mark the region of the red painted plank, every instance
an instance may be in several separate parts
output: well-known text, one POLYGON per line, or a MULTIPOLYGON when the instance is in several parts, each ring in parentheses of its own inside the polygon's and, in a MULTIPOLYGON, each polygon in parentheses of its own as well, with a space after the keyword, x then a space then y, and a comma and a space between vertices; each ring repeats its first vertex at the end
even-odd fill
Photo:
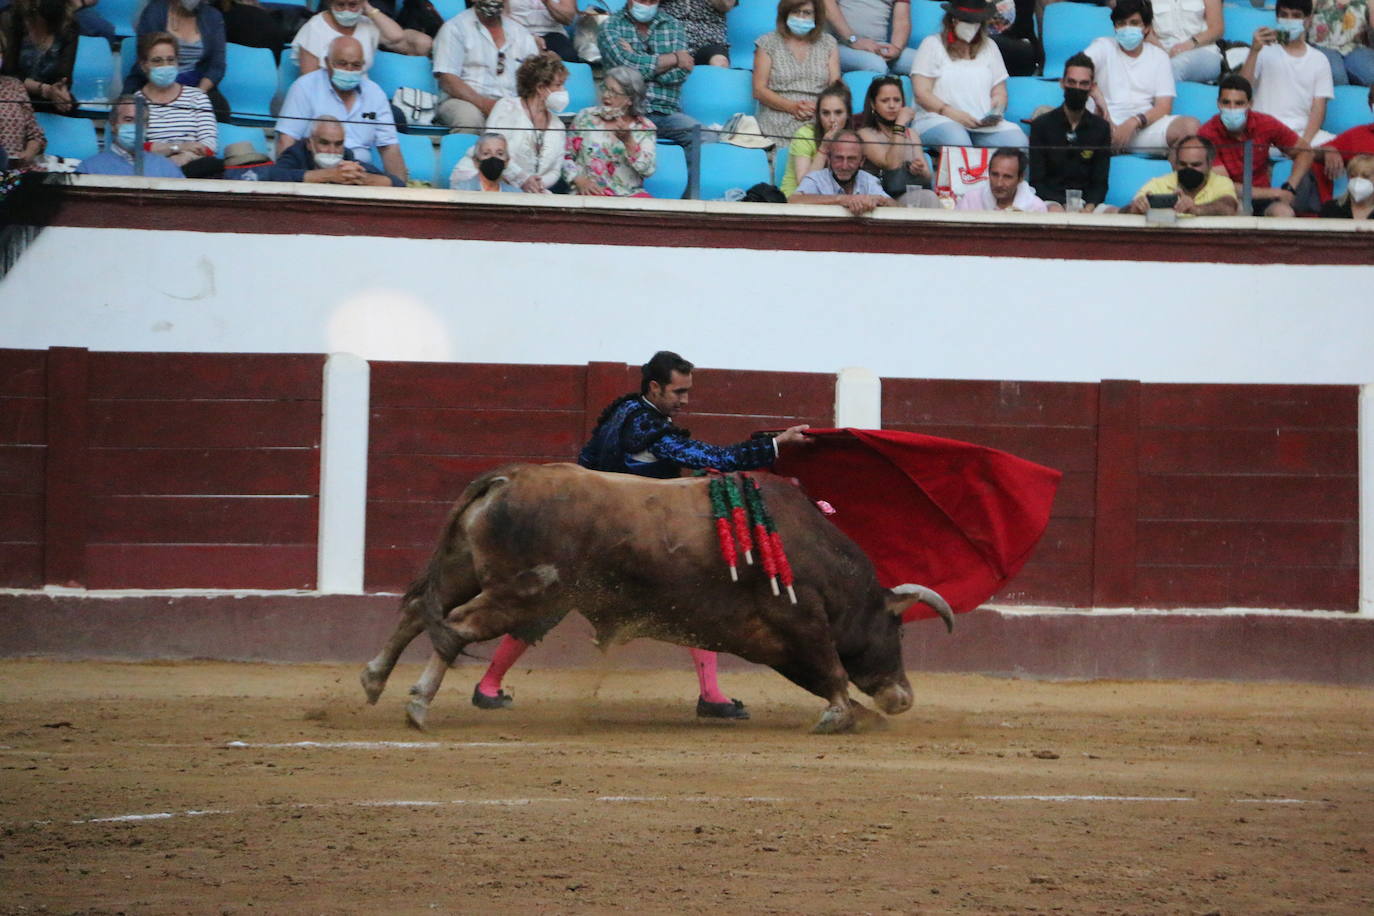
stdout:
POLYGON ((252 497, 248 498, 119 496, 93 498, 90 509, 90 543, 281 544, 316 543, 319 505, 317 498, 271 497, 252 497))
POLYGON ((582 410, 584 405, 584 380, 586 368, 582 366, 395 362, 371 362, 371 405, 375 408, 400 407, 443 407, 508 409, 582 410))
POLYGON ((186 545, 92 544, 87 551, 88 586, 92 588, 228 588, 305 589, 314 588, 317 553, 316 545, 186 545))
POLYGON ((403 592, 413 580, 423 572, 432 555, 433 548, 368 548, 365 553, 365 577, 364 590, 368 592, 403 592))
POLYGON ((1358 518, 1358 479, 1354 476, 1341 477, 1142 475, 1140 490, 1140 519, 1145 520, 1165 519, 1315 521, 1321 520, 1350 521, 1358 518))
POLYGON ((1035 548, 1030 561, 1054 564, 1091 565, 1093 557, 1094 520, 1087 518, 1070 519, 1066 518, 1051 518, 1044 534, 1035 548))
POLYGON ((1358 522, 1350 522, 1158 521, 1139 523, 1137 556, 1139 564, 1152 566, 1181 565, 1189 566, 1204 565, 1248 567, 1264 566, 1309 567, 1356 566, 1358 562, 1358 522))
POLYGON ((1136 520, 1138 513, 1138 451, 1140 382, 1105 380, 1099 386, 1099 413, 1093 566, 1093 604, 1100 607, 1129 606, 1134 603, 1136 572, 1136 520))
POLYGON ((446 455, 486 455, 496 457, 514 454, 541 454, 573 460, 581 446, 582 411, 562 412, 535 410, 468 410, 421 408, 398 408, 374 409, 371 414, 370 452, 446 455))
POLYGON ((1270 474, 1345 475, 1357 473, 1358 451, 1356 431, 1271 429, 1261 430, 1235 429, 1179 430, 1157 428, 1142 432, 1140 447, 1140 466, 1142 473, 1270 474))
POLYGON ((366 544, 367 548, 418 547, 434 548, 439 540, 444 524, 453 505, 452 501, 384 501, 372 500, 367 505, 366 544))
POLYGON ((584 391, 584 417, 582 429, 582 438, 584 442, 590 438, 601 412, 611 403, 624 394, 638 390, 639 371, 622 363, 592 362, 586 368, 584 391))
MULTIPOLYGON (((0 494, 0 542, 20 542, 38 545, 44 542, 44 498, 42 494, 0 494)), ((0 587, 4 587, 4 583, 0 580, 0 587)))
POLYGON ((1092 605, 1092 567, 1087 565, 1077 565, 1042 563, 1032 559, 1004 590, 990 599, 990 603, 997 603, 1059 607, 1087 607, 1092 605))
POLYGON ((94 400, 91 404, 91 435, 93 447, 134 448, 260 448, 313 446, 319 444, 321 423, 320 403, 308 401, 192 401, 94 400))
POLYGON ((92 449, 92 495, 318 495, 318 449, 92 449))
POLYGON ((190 400, 203 399, 308 400, 319 401, 321 397, 324 356, 316 354, 182 353, 96 352, 91 355, 91 390, 94 397, 105 399, 153 399, 190 400))
POLYGON ((1355 610, 1358 598, 1358 570, 1344 567, 1318 568, 1269 567, 1253 568, 1199 566, 1195 567, 1141 567, 1138 580, 1139 607, 1259 607, 1293 609, 1355 610))
POLYGON ((826 426, 833 423, 835 375, 822 373, 778 372, 699 368, 693 371, 692 408, 714 413, 755 415, 780 417, 801 416, 825 417, 826 426))
POLYGON ((41 445, 46 442, 46 398, 0 397, 0 444, 34 444, 41 445))
POLYGON ((46 396, 46 350, 37 350, 0 349, 0 397, 36 397, 41 398, 46 396))
POLYGON ((1095 511, 1096 472, 1071 471, 1065 472, 1060 482, 1051 511, 1051 518, 1091 518, 1095 511))
POLYGON ((1151 384, 1143 386, 1141 405, 1141 427, 1244 428, 1326 428, 1355 429, 1358 423, 1358 386, 1304 385, 1151 384))
POLYGON ((43 584, 43 549, 40 544, 22 543, 0 543, 0 587, 13 588, 40 588, 43 584))
POLYGON ((423 500, 452 502, 458 498, 469 483, 482 473, 511 462, 547 463, 554 459, 531 456, 473 456, 378 454, 370 455, 368 491, 369 500, 423 500))
POLYGON ((1095 427, 1097 419, 1097 385, 1087 383, 1067 383, 883 378, 882 383, 882 413, 885 426, 957 425, 1046 426, 1095 427))
POLYGON ((39 446, 18 446, 0 445, 0 493, 15 494, 43 494, 45 483, 45 460, 46 448, 39 446))
POLYGON ((46 424, 48 443, 46 452, 44 492, 45 496, 44 581, 49 584, 79 586, 85 583, 85 549, 88 494, 89 444, 88 353, 84 348, 53 348, 48 351, 47 374, 46 424))
POLYGON ((930 425, 891 424, 885 421, 884 428, 903 430, 952 439, 998 449, 1061 471, 1096 471, 1096 430, 1089 428, 1068 428, 1008 426, 930 425))

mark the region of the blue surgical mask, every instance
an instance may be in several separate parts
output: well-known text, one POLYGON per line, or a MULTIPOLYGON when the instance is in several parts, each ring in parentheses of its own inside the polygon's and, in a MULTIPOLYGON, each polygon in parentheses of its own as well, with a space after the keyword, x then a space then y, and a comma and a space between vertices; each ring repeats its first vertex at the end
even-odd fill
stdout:
POLYGON ((1140 46, 1144 39, 1144 29, 1134 26, 1124 26, 1115 29, 1115 37, 1120 47, 1127 52, 1133 51, 1140 46))
POLYGON ((1242 130, 1247 122, 1248 114, 1248 108, 1229 108, 1227 109, 1221 109, 1219 113, 1221 122, 1229 132, 1238 132, 1242 130))
POLYGON ((116 126, 114 136, 114 143, 118 146, 126 150, 133 150, 136 144, 137 134, 137 125, 133 122, 126 122, 116 126))
POLYGON ((332 70, 330 78, 333 85, 340 91, 349 91, 356 90, 363 77, 362 71, 338 70, 332 70))
POLYGON ((164 65, 155 67, 148 71, 148 81, 159 88, 166 88, 175 83, 180 69, 174 65, 164 65))
POLYGON ((1283 37, 1285 42, 1290 42, 1296 39, 1305 32, 1305 27, 1303 19, 1299 18, 1281 18, 1276 20, 1276 29, 1283 37))
POLYGON ((795 16, 788 16, 786 20, 786 24, 789 30, 794 34, 798 36, 805 36, 812 32, 815 27, 815 23, 813 19, 807 19, 795 16))
POLYGON ((355 10, 331 10, 334 19, 339 25, 347 28, 356 25, 362 17, 362 12, 355 10))
POLYGON ((656 17, 658 10, 658 4, 649 5, 633 2, 631 2, 629 6, 631 16, 637 21, 641 23, 647 23, 652 21, 656 17))

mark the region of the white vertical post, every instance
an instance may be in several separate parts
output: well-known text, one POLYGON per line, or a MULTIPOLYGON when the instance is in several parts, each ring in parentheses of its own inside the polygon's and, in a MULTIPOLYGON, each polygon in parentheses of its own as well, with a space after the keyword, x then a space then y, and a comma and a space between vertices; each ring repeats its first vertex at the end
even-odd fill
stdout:
POLYGON ((866 429, 881 429, 881 380, 872 370, 858 367, 840 369, 837 377, 835 393, 835 426, 839 428, 848 427, 866 429))
POLYGON ((1374 384, 1363 384, 1360 389, 1358 418, 1359 468, 1358 486, 1359 496, 1359 614, 1366 616, 1374 616, 1374 384))
POLYGON ((367 361, 352 353, 335 353, 328 356, 324 369, 317 579, 320 593, 359 594, 363 593, 370 395, 370 369, 367 361))

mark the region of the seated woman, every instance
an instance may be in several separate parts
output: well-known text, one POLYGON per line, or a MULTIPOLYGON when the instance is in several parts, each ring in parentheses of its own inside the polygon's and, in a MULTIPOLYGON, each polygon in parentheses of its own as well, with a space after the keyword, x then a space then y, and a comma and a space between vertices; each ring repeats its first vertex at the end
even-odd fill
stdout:
MULTIPOLYGON (((44 133, 37 123, 29 97, 21 81, 16 77, 0 76, 0 149, 6 153, 8 160, 7 168, 13 170, 26 169, 43 151, 47 142, 44 133)), ((4 36, 0 33, 0 69, 7 55, 4 36)))
POLYGON ((510 160, 507 140, 502 134, 489 132, 482 134, 473 150, 454 170, 449 184, 452 190, 518 192, 522 190, 504 179, 504 173, 510 160), (471 166, 471 172, 460 178, 460 171, 466 163, 471 166))
POLYGON ((686 34, 689 52, 698 66, 710 65, 729 68, 729 48, 726 33, 726 14, 737 5, 737 0, 660 0, 659 9, 683 23, 686 34))
POLYGON ((68 112, 74 107, 70 89, 78 39, 71 7, 66 0, 16 0, 11 6, 0 13, 0 31, 7 49, 1 73, 21 80, 28 97, 38 110, 68 112))
POLYGON ((1319 214, 1322 218, 1340 218, 1360 220, 1369 220, 1374 209, 1374 154, 1361 154, 1353 157, 1347 165, 1348 185, 1345 193, 1324 203, 1319 214))
POLYGON ((486 121, 486 131, 505 134, 508 143, 509 163, 505 170, 505 180, 529 193, 565 192, 566 188, 561 179, 566 134, 560 115, 568 105, 569 95, 565 87, 569 72, 557 55, 548 51, 526 59, 516 71, 517 98, 501 98, 495 103, 486 121))
POLYGON ((931 185, 933 177, 923 149, 921 137, 910 125, 916 114, 913 109, 906 106, 901 80, 894 76, 877 77, 869 86, 858 133, 863 143, 864 159, 863 168, 879 179, 885 192, 904 206, 933 208, 940 206, 935 194, 921 185, 931 185))
POLYGON ((177 83, 179 68, 178 41, 171 33, 153 32, 138 37, 138 62, 148 80, 135 96, 147 102, 148 118, 145 136, 150 151, 167 157, 189 177, 202 177, 220 170, 213 158, 218 146, 218 131, 212 106, 207 95, 198 88, 177 83))
POLYGON ((563 167, 563 176, 578 195, 590 196, 649 197, 642 187, 644 179, 654 173, 656 165, 655 125, 645 116, 645 82, 639 71, 629 67, 616 67, 606 72, 600 94, 601 105, 581 110, 573 119, 563 167))
POLYGON ((364 48, 365 70, 370 68, 378 47, 397 53, 414 56, 425 56, 431 52, 433 41, 429 36, 413 30, 404 30, 392 19, 365 0, 327 0, 326 7, 306 22, 292 39, 292 52, 303 75, 320 68, 332 41, 341 35, 356 38, 364 48))
POLYGON ((1028 147, 1028 138, 1019 127, 1001 117, 1007 106, 1006 69, 996 44, 987 36, 986 23, 996 11, 988 0, 951 0, 942 6, 946 11, 940 32, 924 39, 918 49, 912 75, 915 100, 921 110, 913 126, 933 146, 1028 147))
POLYGON ((757 118, 761 132, 765 137, 776 138, 779 148, 814 118, 818 95, 822 89, 841 78, 837 41, 825 28, 824 5, 817 0, 781 0, 778 5, 776 28, 757 39, 754 58, 753 93, 759 103, 757 118))
POLYGON ((837 81, 822 90, 817 100, 815 117, 796 132, 789 147, 782 154, 787 155, 787 165, 780 188, 783 194, 790 197, 806 174, 813 170, 826 168, 828 164, 823 141, 831 139, 839 130, 848 128, 852 117, 851 93, 847 85, 837 81))
MULTIPOLYGON (((197 88, 208 94, 218 119, 228 121, 230 108, 216 87, 224 77, 226 35, 224 17, 219 10, 201 0, 149 0, 135 27, 136 35, 164 32, 174 35, 178 41, 178 83, 197 88)), ((124 89, 126 93, 136 92, 146 81, 146 76, 136 63, 125 79, 124 89)))
POLYGON ((509 17, 523 26, 542 42, 546 49, 555 53, 564 61, 575 62, 580 60, 565 28, 572 25, 577 15, 578 9, 575 0, 508 0, 507 9, 509 17))

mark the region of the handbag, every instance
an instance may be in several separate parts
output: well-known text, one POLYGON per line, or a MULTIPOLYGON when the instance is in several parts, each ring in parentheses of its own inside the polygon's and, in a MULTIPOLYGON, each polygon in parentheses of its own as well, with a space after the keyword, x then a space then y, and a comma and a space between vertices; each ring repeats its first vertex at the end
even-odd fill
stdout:
POLYGON ((993 151, 987 148, 946 146, 941 149, 934 189, 939 196, 956 200, 975 187, 987 182, 987 173, 993 151))
POLYGON ((399 87, 392 96, 391 104, 403 114, 407 126, 433 126, 439 96, 428 91, 407 87, 399 87))

